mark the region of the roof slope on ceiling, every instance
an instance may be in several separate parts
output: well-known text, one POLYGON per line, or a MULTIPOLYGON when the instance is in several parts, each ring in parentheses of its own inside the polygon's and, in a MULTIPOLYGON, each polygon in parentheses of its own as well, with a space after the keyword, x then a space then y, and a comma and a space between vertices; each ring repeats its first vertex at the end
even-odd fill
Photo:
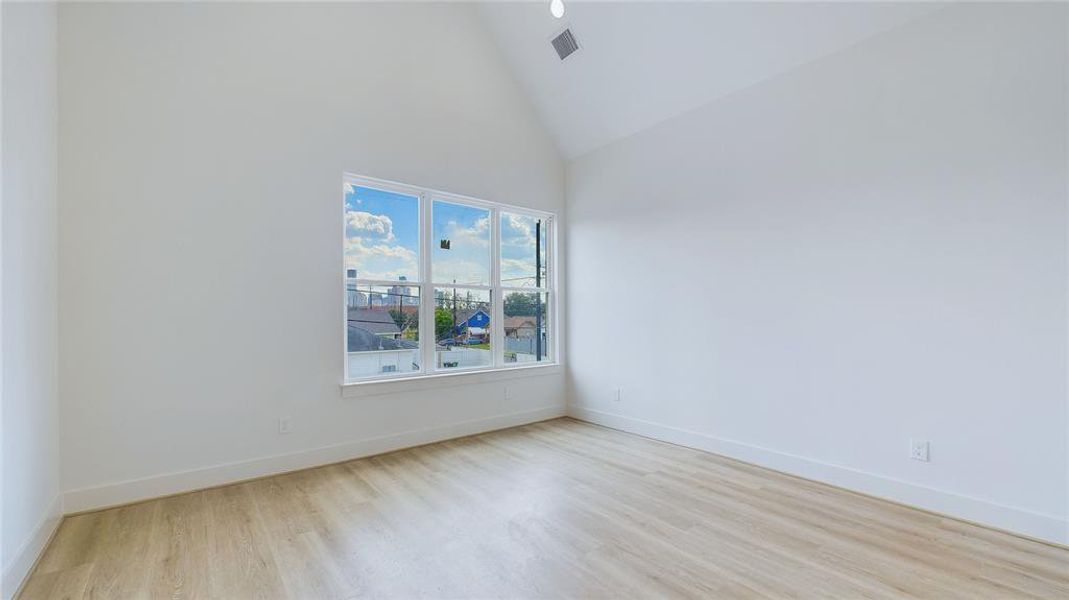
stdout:
POLYGON ((566 159, 572 158, 736 91, 925 15, 944 6, 933 3, 786 3, 566 2, 567 12, 561 21, 551 17, 547 2, 480 4, 479 13, 566 159), (548 41, 569 26, 582 48, 562 62, 548 41))

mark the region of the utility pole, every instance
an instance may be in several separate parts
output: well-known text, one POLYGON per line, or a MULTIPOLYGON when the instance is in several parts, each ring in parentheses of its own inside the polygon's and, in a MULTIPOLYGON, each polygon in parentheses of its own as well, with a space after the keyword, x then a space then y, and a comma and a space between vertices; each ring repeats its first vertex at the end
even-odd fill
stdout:
POLYGON ((403 309, 403 299, 407 292, 407 288, 398 287, 397 301, 398 319, 403 327, 404 327, 401 332, 403 338, 405 329, 407 329, 408 321, 403 309))

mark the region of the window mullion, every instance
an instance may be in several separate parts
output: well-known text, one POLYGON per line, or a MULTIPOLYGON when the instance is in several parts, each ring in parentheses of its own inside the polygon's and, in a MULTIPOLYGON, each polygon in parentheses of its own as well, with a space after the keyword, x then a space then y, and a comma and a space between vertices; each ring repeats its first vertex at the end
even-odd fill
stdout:
POLYGON ((426 374, 433 373, 436 362, 435 348, 436 344, 435 308, 434 288, 431 282, 431 202, 428 194, 424 192, 420 194, 420 284, 421 294, 420 317, 420 347, 422 367, 422 372, 426 374))
POLYGON ((500 290, 504 293, 516 292, 525 293, 533 293, 537 292, 542 293, 547 293, 551 291, 551 288, 543 287, 538 288, 534 287, 501 287, 500 290))
POLYGON ((551 361, 559 360, 559 349, 556 336, 557 328, 558 302, 556 292, 557 285, 555 268, 556 264, 556 229, 554 219, 546 217, 546 246, 545 250, 546 260, 546 281, 542 283, 547 288, 546 295, 549 304, 546 316, 549 322, 544 325, 546 333, 546 351, 551 352, 550 357, 551 361))
POLYGON ((501 291, 500 274, 500 222, 499 213, 497 207, 491 207, 491 305, 493 314, 491 321, 491 346, 493 357, 493 366, 499 367, 504 365, 504 334, 503 295, 501 291))

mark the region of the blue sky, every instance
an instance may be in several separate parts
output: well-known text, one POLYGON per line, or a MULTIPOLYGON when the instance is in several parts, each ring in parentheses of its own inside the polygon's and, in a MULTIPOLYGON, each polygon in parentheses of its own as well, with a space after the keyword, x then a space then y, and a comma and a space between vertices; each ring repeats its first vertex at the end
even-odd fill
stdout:
MULTIPOLYGON (((536 248, 535 237, 537 218, 505 212, 501 212, 501 285, 513 287, 534 287, 536 266, 535 253, 536 248)), ((541 235, 542 272, 545 276, 546 244, 546 232, 542 228, 541 235)), ((543 279, 542 286, 547 285, 543 279)))
POLYGON ((359 278, 396 280, 403 275, 409 280, 418 280, 419 240, 419 198, 370 188, 347 185, 345 197, 346 215, 346 232, 345 265, 347 269, 357 268, 359 278))
MULTIPOLYGON (((418 281, 419 241, 419 207, 417 197, 364 187, 347 185, 345 197, 346 213, 346 235, 345 264, 347 269, 357 268, 359 278, 397 280, 401 275, 412 281, 418 281)), ((434 201, 432 236, 432 275, 434 282, 485 285, 490 284, 490 227, 488 210, 440 201, 434 201), (449 250, 440 249, 439 241, 448 238, 452 244, 449 250)), ((508 286, 529 287, 534 285, 535 257, 535 218, 501 212, 502 260, 502 284, 508 286)))
POLYGON ((439 201, 435 201, 433 206, 432 255, 432 277, 435 282, 446 283, 455 281, 460 284, 490 285, 490 241, 489 210, 439 201), (451 243, 449 250, 442 249, 439 241, 443 239, 448 239, 451 243))

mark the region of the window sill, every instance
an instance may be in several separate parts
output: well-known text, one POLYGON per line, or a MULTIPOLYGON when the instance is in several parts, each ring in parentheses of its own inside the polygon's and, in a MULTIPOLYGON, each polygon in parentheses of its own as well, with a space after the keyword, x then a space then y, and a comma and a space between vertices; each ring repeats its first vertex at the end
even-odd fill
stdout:
POLYGON ((342 383, 341 392, 343 398, 350 398, 372 396, 477 384, 530 377, 555 375, 563 372, 560 363, 551 363, 542 365, 488 369, 450 373, 436 373, 386 379, 342 383))

